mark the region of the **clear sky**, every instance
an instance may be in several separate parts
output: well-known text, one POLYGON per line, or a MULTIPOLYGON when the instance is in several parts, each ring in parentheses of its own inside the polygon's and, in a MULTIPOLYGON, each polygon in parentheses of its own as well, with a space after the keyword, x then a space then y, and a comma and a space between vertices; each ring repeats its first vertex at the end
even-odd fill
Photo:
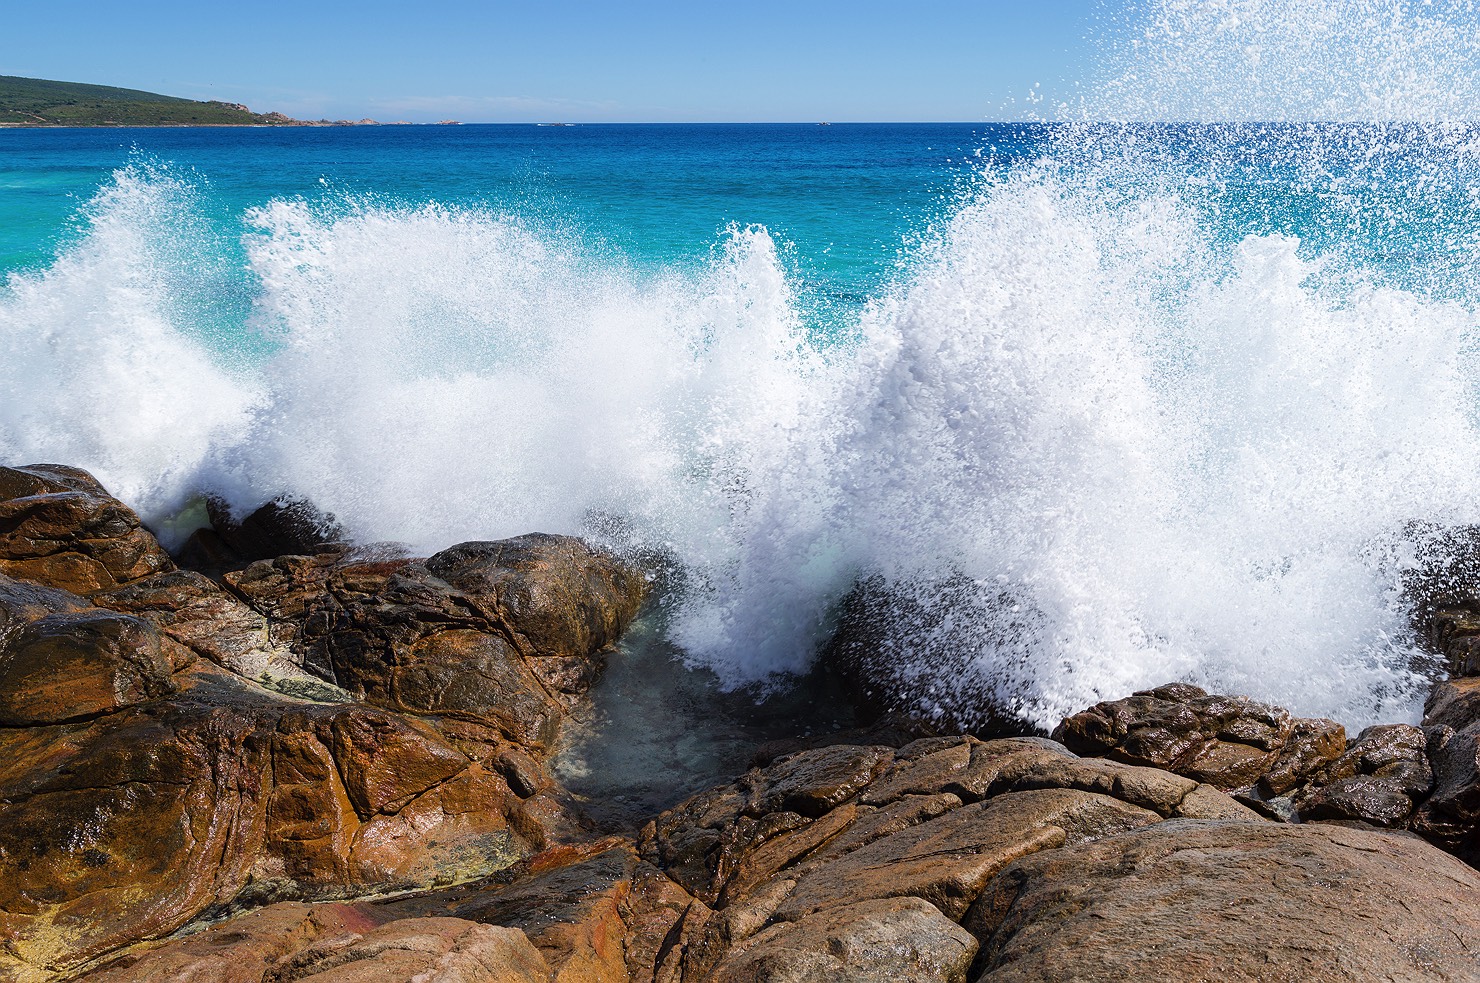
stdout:
POLYGON ((797 121, 1011 119, 1030 114, 1035 83, 1051 103, 1071 94, 1065 80, 1080 77, 1097 0, 916 0, 745 0, 741 2, 650 0, 622 3, 587 0, 385 2, 381 0, 262 0, 233 4, 176 0, 55 0, 50 3, 9 3, 0 16, 0 73, 124 86, 201 99, 220 99, 300 117, 489 121, 797 121))

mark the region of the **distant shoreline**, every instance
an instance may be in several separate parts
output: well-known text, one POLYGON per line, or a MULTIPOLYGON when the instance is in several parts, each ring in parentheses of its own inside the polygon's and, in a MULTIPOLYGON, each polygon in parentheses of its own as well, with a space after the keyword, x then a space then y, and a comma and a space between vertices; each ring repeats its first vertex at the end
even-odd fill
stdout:
MULTIPOLYGON (((341 119, 300 120, 279 112, 257 113, 242 104, 219 100, 199 101, 145 91, 83 83, 0 75, 0 127, 8 128, 257 127, 317 127, 383 125, 416 125, 407 120, 341 119)), ((460 121, 443 120, 431 125, 453 125, 460 121)))
POLYGON ((405 121, 386 122, 336 121, 325 122, 311 121, 297 121, 290 123, 87 123, 83 124, 65 123, 38 123, 0 122, 0 129, 113 129, 136 128, 167 129, 202 128, 245 128, 268 129, 335 128, 383 126, 390 127, 466 125, 459 121, 444 121, 433 123, 420 123, 405 121))

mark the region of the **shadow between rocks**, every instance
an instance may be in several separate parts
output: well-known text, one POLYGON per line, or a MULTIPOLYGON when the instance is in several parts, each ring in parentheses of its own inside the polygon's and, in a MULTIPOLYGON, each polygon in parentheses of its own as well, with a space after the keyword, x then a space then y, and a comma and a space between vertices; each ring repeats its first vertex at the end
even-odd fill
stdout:
POLYGON ((589 693, 590 702, 567 721, 553 766, 558 779, 579 798, 591 819, 606 832, 635 831, 647 820, 697 792, 735 777, 778 746, 789 749, 841 738, 861 725, 842 680, 824 668, 765 690, 753 687, 726 691, 713 671, 685 666, 681 650, 667 639, 664 612, 650 608, 624 633, 603 674, 589 693))

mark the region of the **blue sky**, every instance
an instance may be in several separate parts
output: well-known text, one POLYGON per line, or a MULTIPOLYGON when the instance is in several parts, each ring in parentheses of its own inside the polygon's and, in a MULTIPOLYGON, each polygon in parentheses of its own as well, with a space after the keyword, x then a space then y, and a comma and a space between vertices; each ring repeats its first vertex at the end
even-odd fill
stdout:
POLYGON ((7 5, 0 40, 0 74, 111 84, 203 99, 217 98, 304 117, 487 121, 973 120, 1018 118, 1035 110, 1028 98, 1035 90, 1051 104, 1073 93, 1066 80, 1082 76, 1096 0, 924 0, 912 4, 867 0, 603 3, 562 0, 535 2, 274 1, 243 3, 57 1, 7 5))

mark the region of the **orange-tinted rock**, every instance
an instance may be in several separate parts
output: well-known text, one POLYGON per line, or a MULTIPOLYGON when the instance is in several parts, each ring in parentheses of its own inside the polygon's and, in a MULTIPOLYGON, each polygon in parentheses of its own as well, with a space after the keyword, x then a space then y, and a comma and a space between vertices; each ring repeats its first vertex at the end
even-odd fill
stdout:
MULTIPOLYGON (((311 611, 326 603, 328 577, 344 562, 340 554, 325 554, 316 556, 285 556, 253 563, 242 569, 226 573, 222 579, 254 609, 268 619, 270 642, 292 648, 297 654, 297 662, 303 662, 305 645, 300 639, 304 624, 311 611)), ((329 675, 329 666, 318 666, 319 675, 329 675)))
POLYGON ((152 627, 141 620, 92 607, 80 598, 60 590, 36 587, 0 575, 0 728, 71 722, 110 713, 172 692, 171 662, 162 650, 160 638, 152 627))
POLYGON ((462 544, 423 561, 351 562, 340 556, 283 557, 225 575, 228 583, 270 621, 272 640, 293 647, 304 667, 367 702, 400 711, 455 716, 490 724, 526 746, 549 749, 563 716, 603 666, 603 653, 635 615, 646 591, 646 582, 614 557, 569 537, 529 536, 503 542, 462 544))
POLYGON ((529 818, 501 774, 473 762, 424 724, 367 707, 297 703, 270 696, 207 664, 198 664, 179 695, 134 706, 87 723, 0 732, 0 939, 0 972, 23 976, 71 965, 136 940, 168 933, 209 908, 283 898, 333 897, 457 881, 506 867, 536 848, 517 828, 529 818))
POLYGON ((637 857, 629 842, 610 839, 589 847, 558 849, 536 856, 494 878, 460 887, 377 903, 373 908, 378 918, 448 916, 519 929, 539 948, 556 981, 618 981, 652 979, 672 947, 671 932, 698 902, 637 857))
POLYGON ((198 933, 110 961, 85 977, 91 983, 281 983, 408 983, 495 980, 505 983, 548 983, 549 967, 521 932, 450 918, 415 918, 380 924, 361 905, 281 903, 236 918, 198 933))
POLYGON ((1194 983, 1210 980, 1242 981, 1299 980, 1305 983, 1349 983, 1360 980, 1458 981, 1476 978, 1480 917, 1480 874, 1413 837, 1323 825, 1183 821, 1026 857, 1005 870, 988 887, 964 923, 983 943, 976 970, 981 983, 1091 983, 1130 980, 1194 983))
POLYGON ((847 981, 851 983, 964 983, 979 944, 970 934, 925 901, 907 897, 845 904, 796 921, 774 924, 731 949, 709 978, 715 983, 770 983, 774 981, 847 981))
POLYGON ((261 805, 269 739, 245 715, 155 703, 126 710, 92 723, 0 733, 0 940, 0 973, 31 980, 133 941, 170 932, 213 903, 233 897, 245 883, 247 862, 262 846, 261 805))
POLYGON ((0 573, 81 594, 109 588, 174 568, 173 562, 131 509, 114 499, 85 471, 54 465, 35 465, 23 468, 0 468, 0 573))
POLYGON ((149 577, 90 597, 94 604, 140 617, 154 625, 163 635, 194 656, 199 656, 265 687, 290 695, 330 702, 347 700, 347 694, 303 671, 290 647, 273 641, 268 619, 203 575, 192 571, 177 570, 149 577))
POLYGON ((640 573, 609 554, 572 537, 532 534, 502 541, 463 543, 429 557, 426 569, 471 597, 510 629, 515 647, 529 660, 530 668, 550 692, 568 705, 587 691, 601 665, 590 657, 614 643, 636 614, 649 587, 640 573))

